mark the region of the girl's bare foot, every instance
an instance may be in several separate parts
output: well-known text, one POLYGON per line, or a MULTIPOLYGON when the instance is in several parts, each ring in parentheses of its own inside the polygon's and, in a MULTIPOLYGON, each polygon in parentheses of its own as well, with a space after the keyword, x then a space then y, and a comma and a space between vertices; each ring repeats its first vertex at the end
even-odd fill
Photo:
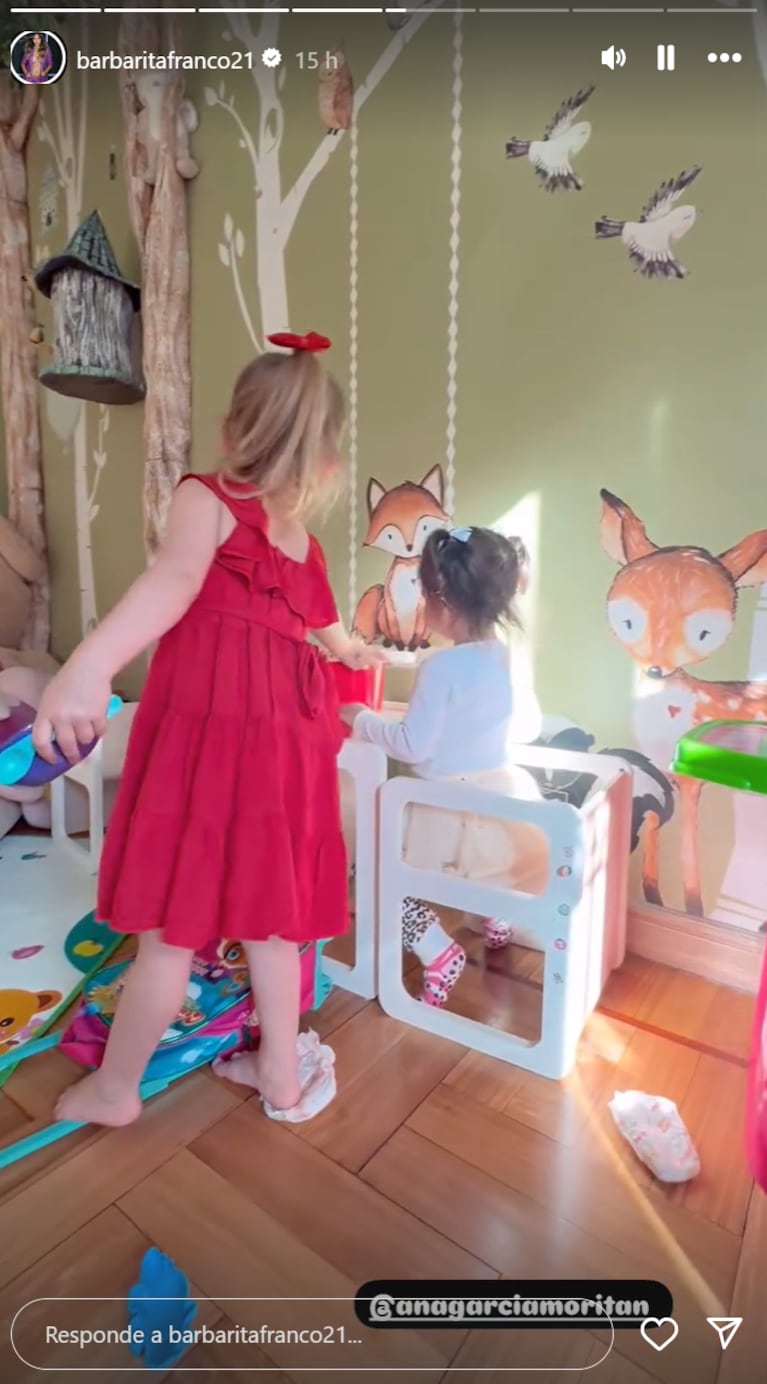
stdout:
POLYGON ((242 1084, 256 1091, 266 1103, 277 1110, 291 1110, 301 1099, 301 1086, 296 1062, 291 1070, 278 1070, 263 1062, 259 1053, 240 1052, 227 1059, 218 1059, 212 1064, 215 1074, 236 1084, 242 1084))
POLYGON ((66 1090, 59 1099, 55 1108, 55 1120, 115 1127, 125 1126, 135 1121, 141 1113, 142 1104, 140 1098, 134 1093, 110 1089, 105 1086, 101 1073, 97 1071, 87 1076, 66 1090))

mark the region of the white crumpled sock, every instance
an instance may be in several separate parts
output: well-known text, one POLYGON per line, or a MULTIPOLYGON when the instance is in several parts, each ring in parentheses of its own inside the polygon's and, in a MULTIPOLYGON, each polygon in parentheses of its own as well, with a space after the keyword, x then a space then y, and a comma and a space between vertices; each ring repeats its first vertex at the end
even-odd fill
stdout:
POLYGON ((301 1085, 301 1097, 296 1105, 288 1109, 276 1109, 265 1100, 261 1100, 264 1113, 271 1119, 284 1122, 297 1123, 312 1119, 329 1105, 334 1098, 337 1090, 334 1066, 335 1054, 329 1046, 321 1044, 317 1034, 313 1031, 299 1034, 297 1045, 299 1077, 301 1085))
POLYGON ((650 1170, 658 1180, 668 1183, 681 1183, 696 1177, 700 1171, 700 1159, 674 1102, 666 1098, 652 1096, 636 1091, 615 1092, 608 1107, 619 1131, 631 1146, 635 1154, 650 1170))

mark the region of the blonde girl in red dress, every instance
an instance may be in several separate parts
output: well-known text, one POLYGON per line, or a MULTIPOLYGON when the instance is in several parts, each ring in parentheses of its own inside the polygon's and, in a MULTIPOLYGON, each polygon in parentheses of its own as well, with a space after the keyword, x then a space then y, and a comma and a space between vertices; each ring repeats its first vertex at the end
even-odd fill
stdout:
POLYGON ((140 1114, 139 1084, 151 1055, 183 1002, 194 952, 217 938, 238 939, 246 951, 261 1036, 259 1050, 225 1063, 226 1076, 259 1090, 266 1112, 279 1118, 307 1118, 316 1111, 306 1093, 314 1078, 311 1047, 299 1044, 299 943, 341 935, 347 928, 347 871, 340 817, 336 758, 343 734, 326 658, 306 637, 311 631, 327 653, 358 669, 383 657, 351 640, 338 616, 321 547, 303 523, 338 475, 344 416, 343 395, 315 354, 331 344, 324 337, 281 334, 269 342, 291 350, 267 352, 246 366, 236 383, 222 433, 224 464, 216 474, 185 476, 174 495, 163 545, 152 565, 77 649, 45 691, 32 737, 39 754, 50 759, 53 738, 71 763, 78 759, 78 746, 103 733, 112 678, 159 639, 132 729, 123 776, 105 842, 98 884, 97 916, 121 933, 140 933, 138 955, 127 979, 101 1067, 61 1096, 57 1118, 113 1126, 127 1125, 140 1114))

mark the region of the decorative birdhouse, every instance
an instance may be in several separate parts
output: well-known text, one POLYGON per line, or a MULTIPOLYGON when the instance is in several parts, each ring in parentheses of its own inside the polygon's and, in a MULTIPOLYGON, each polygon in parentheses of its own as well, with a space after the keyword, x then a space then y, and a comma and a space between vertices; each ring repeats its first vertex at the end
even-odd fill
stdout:
POLYGON ((122 276, 100 217, 94 210, 75 233, 65 251, 45 262, 35 273, 35 282, 40 292, 51 299, 54 323, 52 359, 40 373, 41 384, 61 394, 109 405, 130 404, 143 399, 146 389, 134 360, 135 320, 141 305, 140 289, 122 276))

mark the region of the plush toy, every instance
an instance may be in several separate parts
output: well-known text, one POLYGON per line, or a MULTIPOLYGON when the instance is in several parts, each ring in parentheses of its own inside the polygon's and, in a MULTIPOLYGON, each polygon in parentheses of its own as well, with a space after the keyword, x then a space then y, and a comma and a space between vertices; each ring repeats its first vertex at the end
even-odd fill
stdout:
MULTIPOLYGON (((169 86, 175 81, 174 73, 139 73, 133 78, 137 108, 137 128, 138 144, 143 156, 142 178, 147 185, 154 186, 157 179, 159 151, 163 140, 163 110, 169 86)), ((195 108, 189 99, 183 99, 177 108, 176 123, 175 167, 180 177, 186 181, 197 177, 199 168, 192 156, 190 148, 190 135, 197 130, 198 120, 195 108)))
MULTIPOLYGON (((58 667, 53 660, 44 655, 20 654, 12 650, 0 648, 0 722, 6 719, 13 704, 21 701, 36 708, 39 704, 44 689, 58 667), (24 666, 28 659, 36 666, 24 666)), ((0 838, 6 835, 22 816, 30 826, 49 829, 51 820, 48 797, 45 787, 19 788, 0 786, 0 838)))
MULTIPOLYGON (((10 704, 21 700, 37 708, 45 685, 59 669, 56 661, 47 654, 19 650, 29 612, 32 596, 32 584, 40 574, 41 560, 32 548, 17 532, 7 519, 0 515, 0 721, 7 717, 10 704)), ((1 787, 0 792, 0 839, 5 835, 22 815, 30 825, 50 828, 50 809, 45 788, 15 789, 1 787)))

